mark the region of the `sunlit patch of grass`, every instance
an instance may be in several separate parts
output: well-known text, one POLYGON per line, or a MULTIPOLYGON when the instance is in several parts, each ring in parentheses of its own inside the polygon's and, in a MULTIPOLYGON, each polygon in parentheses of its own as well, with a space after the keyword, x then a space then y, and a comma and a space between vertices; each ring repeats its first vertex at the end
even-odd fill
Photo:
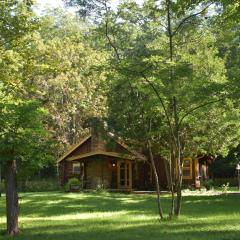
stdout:
POLYGON ((123 215, 127 215, 129 213, 126 211, 119 211, 117 212, 94 212, 94 214, 89 212, 84 213, 80 213, 61 215, 57 216, 43 217, 22 217, 19 219, 25 222, 28 221, 47 221, 45 220, 54 221, 64 221, 73 220, 96 219, 94 218, 102 219, 117 218, 123 215))
MULTIPOLYGON (((157 213, 157 204, 155 195, 140 195, 113 193, 103 193, 99 194, 95 193, 62 193, 55 192, 51 193, 27 193, 21 194, 20 217, 19 221, 22 232, 15 240, 80 240, 106 240, 127 240, 132 239, 143 240, 147 239, 182 240, 240 240, 240 197, 237 195, 198 195, 196 194, 185 196, 183 200, 183 207, 181 217, 171 220, 166 220, 160 223, 157 213)), ((0 197, 0 228, 5 229, 5 197, 0 197)), ((164 195, 162 200, 165 217, 167 218, 170 204, 170 199, 168 195, 164 195)), ((3 239, 8 239, 5 235, 3 239)))

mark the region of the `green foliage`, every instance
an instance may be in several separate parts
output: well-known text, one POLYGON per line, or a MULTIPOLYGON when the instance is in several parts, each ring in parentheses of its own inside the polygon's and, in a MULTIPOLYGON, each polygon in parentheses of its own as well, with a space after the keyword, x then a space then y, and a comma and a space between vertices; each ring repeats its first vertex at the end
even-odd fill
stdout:
POLYGON ((182 184, 182 190, 188 191, 188 190, 192 191, 196 191, 196 189, 193 185, 189 184, 182 184))
POLYGON ((0 2, 1 13, 1 26, 2 34, 0 39, 1 43, 0 51, 1 55, 0 60, 0 77, 1 79, 0 88, 0 150, 1 158, 0 162, 4 170, 4 166, 7 161, 17 160, 19 178, 24 181, 28 180, 40 169, 48 164, 52 164, 54 160, 54 150, 55 144, 46 128, 46 121, 48 116, 48 112, 44 107, 41 99, 36 97, 37 90, 34 81, 35 76, 43 73, 38 68, 36 53, 37 52, 35 48, 40 24, 40 19, 35 15, 27 1, 9 1, 6 3, 0 2))
POLYGON ((21 181, 26 181, 36 174, 37 171, 50 163, 54 162, 53 153, 51 152, 52 146, 49 133, 45 129, 43 121, 45 119, 46 113, 41 107, 38 102, 31 101, 5 102, 6 101, 0 103, 0 120, 1 124, 0 131, 1 134, 0 141, 1 164, 4 169, 5 163, 14 159, 18 161, 18 176, 21 181))
MULTIPOLYGON (((100 73, 98 68, 105 59, 105 51, 98 51, 91 47, 88 41, 89 30, 78 18, 64 13, 60 10, 48 11, 46 15, 37 17, 29 6, 23 2, 10 1, 6 3, 1 3, 0 7, 4 13, 1 26, 2 33, 0 41, 2 42, 0 49, 0 75, 1 79, 0 88, 1 107, 9 116, 0 116, 3 123, 1 130, 2 141, 10 138, 16 141, 15 137, 6 135, 7 129, 14 129, 13 124, 19 124, 10 121, 11 117, 18 115, 20 125, 17 131, 19 138, 18 142, 21 146, 18 157, 22 161, 18 162, 20 180, 26 181, 40 169, 46 166, 55 166, 54 162, 57 156, 61 154, 67 145, 75 143, 78 138, 86 133, 83 126, 86 119, 93 115, 101 115, 104 111, 104 97, 100 96, 98 85, 104 78, 104 73, 100 73), (31 109, 30 103, 39 105, 38 109, 31 109), (20 133, 25 140, 20 139, 20 133), (7 117, 9 122, 5 122, 7 117)), ((10 148, 6 143, 4 147, 10 148)))
POLYGON ((39 146, 41 145, 44 139, 48 137, 47 133, 44 129, 43 122, 42 122, 45 116, 44 110, 40 106, 38 102, 30 101, 17 101, 4 101, 0 102, 0 117, 1 125, 0 130, 1 162, 11 161, 11 160, 15 159, 23 162, 32 159, 33 155, 42 158, 41 154, 46 154, 41 151, 37 151, 39 146))
POLYGON ((218 12, 221 13, 221 23, 222 23, 227 27, 228 27, 234 24, 239 23, 240 19, 240 14, 239 16, 240 8, 240 1, 238 0, 233 1, 229 0, 216 0, 213 2, 216 2, 220 8, 218 12))
POLYGON ((238 186, 237 178, 213 178, 215 179, 210 179, 202 181, 201 182, 201 186, 205 187, 207 189, 205 190, 210 190, 215 188, 219 188, 224 189, 225 185, 227 189, 230 187, 234 187, 238 186))
POLYGON ((66 192, 68 192, 76 190, 80 190, 81 188, 81 183, 79 179, 75 178, 70 178, 66 184, 65 184, 64 188, 66 192))
POLYGON ((226 195, 229 189, 229 182, 225 183, 227 184, 224 184, 221 186, 223 194, 225 194, 226 195))
MULTIPOLYGON (((21 192, 48 192, 61 190, 61 188, 57 179, 49 178, 42 179, 38 179, 26 181, 25 177, 24 179, 24 183, 21 178, 19 178, 18 185, 18 191, 21 192)), ((5 182, 3 179, 2 182, 0 184, 0 193, 4 193, 5 191, 5 182)))
POLYGON ((37 89, 37 97, 44 102, 44 106, 49 112, 49 116, 47 122, 47 128, 53 132, 53 137, 58 141, 58 154, 62 153, 65 147, 75 143, 82 135, 86 134, 86 129, 84 129, 84 124, 87 119, 92 116, 102 116, 105 111, 105 99, 99 87, 100 83, 105 80, 105 74, 100 67, 105 63, 106 55, 103 50, 99 51, 91 46, 91 34, 85 24, 77 18, 57 10, 49 13, 41 19, 42 24, 33 47, 33 51, 36 57, 39 74, 34 77, 34 81, 37 89))
POLYGON ((0 38, 1 46, 10 46, 17 45, 20 38, 27 34, 25 33, 31 32, 38 27, 37 21, 37 17, 33 12, 29 4, 27 2, 29 1, 16 1, 11 0, 7 1, 1 1, 0 6, 1 15, 0 20, 1 24, 0 26, 1 36, 0 38))
POLYGON ((24 186, 20 184, 19 189, 20 192, 46 192, 57 191, 61 189, 57 180, 55 179, 45 178, 47 179, 34 180, 26 181, 28 182, 24 183, 24 186))
POLYGON ((238 184, 237 178, 214 178, 213 181, 213 186, 216 187, 220 187, 225 184, 228 183, 229 183, 230 188, 231 187, 235 187, 239 185, 238 184))
POLYGON ((213 189, 214 185, 214 181, 211 179, 207 180, 205 180, 201 182, 201 185, 205 187, 207 189, 205 190, 209 190, 213 189))
POLYGON ((239 161, 240 157, 240 146, 238 145, 237 147, 230 150, 229 153, 225 156, 218 156, 213 163, 213 164, 210 165, 210 170, 209 168, 211 175, 215 178, 231 178, 235 177, 236 173, 236 167, 239 161))
POLYGON ((96 20, 101 17, 104 13, 108 4, 111 1, 107 0, 103 1, 99 0, 64 0, 64 1, 67 5, 77 7, 78 11, 77 9, 79 15, 84 18, 88 17, 92 17, 96 20))
MULTIPOLYGON (((120 58, 118 62, 112 60, 112 73, 109 77, 108 113, 111 120, 111 124, 126 138, 133 140, 137 139, 145 145, 146 139, 150 138, 154 143, 156 152, 169 159, 172 137, 170 127, 171 123, 173 131, 176 131, 173 109, 173 97, 177 103, 177 117, 179 121, 180 141, 184 149, 182 155, 189 156, 199 153, 221 153, 226 154, 229 148, 237 144, 239 132, 234 129, 239 129, 239 110, 229 96, 231 92, 228 87, 232 82, 226 75, 225 60, 219 56, 215 34, 212 28, 206 25, 200 27, 198 22, 192 26, 187 25, 174 35, 173 41, 173 61, 169 60, 169 45, 168 36, 162 25, 166 23, 164 6, 153 7, 152 13, 157 15, 149 15, 149 5, 139 6, 132 3, 121 4, 117 13, 109 18, 109 36, 112 40, 120 58), (130 8, 135 10, 129 13, 130 8)), ((174 27, 177 28, 178 22, 173 21, 174 27)), ((176 12, 177 17, 181 20, 183 12, 179 16, 176 12)), ((198 19, 205 18, 199 14, 198 19)), ((192 10, 197 9, 195 4, 192 10)))

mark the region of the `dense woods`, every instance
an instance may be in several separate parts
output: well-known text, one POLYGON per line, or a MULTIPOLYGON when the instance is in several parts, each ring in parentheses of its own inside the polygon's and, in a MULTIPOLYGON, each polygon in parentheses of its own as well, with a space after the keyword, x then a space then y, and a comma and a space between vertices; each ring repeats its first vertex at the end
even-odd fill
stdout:
MULTIPOLYGON (((111 8, 111 1, 85 0, 65 0, 66 6, 77 6, 77 17, 60 9, 46 11, 40 16, 35 12, 32 1, 1 1, 0 6, 0 97, 0 161, 6 181, 7 221, 7 233, 13 235, 19 233, 18 217, 17 173, 24 182, 46 166, 55 166, 56 159, 64 150, 86 134, 86 122, 94 116, 106 120, 110 129, 130 143, 137 149, 142 149, 150 157, 155 154, 160 155, 165 158, 165 167, 169 182, 169 190, 172 194, 171 207, 168 211, 171 218, 181 214, 183 157, 192 157, 198 154, 209 154, 225 156, 239 150, 240 121, 239 100, 240 91, 239 70, 240 57, 239 48, 239 11, 240 1, 209 1, 205 0, 191 1, 186 0, 176 1, 166 0, 160 1, 146 0, 141 4, 130 0, 124 1, 115 9, 111 8)), ((163 210, 161 206, 160 190, 157 183, 159 214, 163 219, 163 210)))

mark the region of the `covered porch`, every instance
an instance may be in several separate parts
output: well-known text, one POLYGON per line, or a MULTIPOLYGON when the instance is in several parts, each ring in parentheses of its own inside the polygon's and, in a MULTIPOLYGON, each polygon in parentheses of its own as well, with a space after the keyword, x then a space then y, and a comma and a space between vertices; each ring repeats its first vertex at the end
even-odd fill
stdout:
MULTIPOLYGON (((102 188, 107 189, 113 191, 131 191, 134 189, 138 188, 139 182, 140 171, 142 171, 143 162, 133 158, 134 157, 121 154, 105 152, 97 152, 95 153, 90 153, 76 156, 69 158, 67 162, 72 164, 72 175, 78 177, 81 181, 84 189, 93 189, 102 188)), ((146 179, 147 182, 151 179, 146 179)))

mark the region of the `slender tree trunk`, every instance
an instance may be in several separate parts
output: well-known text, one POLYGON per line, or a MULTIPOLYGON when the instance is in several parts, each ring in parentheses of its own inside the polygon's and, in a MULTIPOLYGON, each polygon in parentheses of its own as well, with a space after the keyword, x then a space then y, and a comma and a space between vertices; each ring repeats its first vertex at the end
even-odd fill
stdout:
POLYGON ((170 161, 171 165, 170 169, 171 185, 171 190, 170 188, 171 196, 171 204, 170 212, 169 214, 171 218, 174 214, 175 204, 175 194, 174 196, 175 190, 174 184, 175 182, 175 166, 174 155, 175 154, 171 153, 170 161))
POLYGON ((181 212, 182 196, 182 171, 181 160, 180 153, 177 160, 178 166, 178 172, 176 188, 177 194, 176 202, 175 215, 178 216, 179 216, 181 212))
POLYGON ((179 216, 181 212, 182 196, 182 169, 181 162, 181 158, 179 155, 178 160, 178 171, 179 173, 177 185, 177 195, 176 202, 175 215, 178 216, 179 216))
POLYGON ((173 45, 173 37, 172 30, 171 13, 171 0, 166 0, 167 10, 167 29, 169 41, 169 57, 172 62, 173 60, 173 50, 174 52, 173 45))
POLYGON ((176 179, 177 179, 176 183, 176 187, 177 195, 176 202, 175 215, 178 216, 179 216, 181 211, 182 195, 182 189, 181 191, 182 185, 182 172, 181 153, 181 149, 179 129, 179 122, 177 110, 177 101, 175 96, 173 99, 173 106, 175 125, 175 131, 177 143, 176 150, 177 168, 176 179))
POLYGON ((176 201, 177 199, 176 203, 175 214, 177 216, 179 216, 181 212, 182 196, 181 184, 182 185, 179 181, 179 183, 177 187, 177 196, 176 201))
POLYGON ((175 204, 173 203, 175 203, 174 188, 172 176, 171 171, 171 157, 170 155, 170 159, 168 163, 167 160, 164 160, 165 171, 167 176, 168 188, 168 189, 171 194, 171 205, 169 214, 170 218, 174 215, 175 204))
POLYGON ((18 201, 17 182, 17 173, 16 160, 12 160, 14 161, 10 161, 7 163, 6 180, 6 208, 7 214, 6 212, 7 218, 7 234, 11 235, 15 235, 19 233, 18 222, 18 218, 19 208, 18 201))
POLYGON ((150 158, 151 164, 152 166, 155 179, 156 186, 157 198, 158 207, 160 219, 163 219, 163 212, 161 203, 160 192, 160 188, 158 176, 155 164, 153 157, 151 145, 151 143, 148 139, 148 146, 150 158))
MULTIPOLYGON (((176 215, 175 202, 175 196, 174 194, 177 186, 177 190, 178 188, 179 183, 178 185, 179 180, 177 174, 178 166, 178 160, 176 163, 176 158, 178 154, 179 146, 179 130, 178 125, 177 112, 174 110, 178 110, 175 107, 176 99, 174 96, 170 101, 170 103, 172 99, 174 101, 171 103, 171 107, 172 109, 172 104, 173 102, 173 113, 175 121, 175 127, 174 136, 171 137, 176 138, 172 140, 171 153, 171 174, 172 180, 171 191, 171 195, 172 199, 171 204, 170 217, 174 215, 174 212, 176 215)), ((172 1, 170 0, 166 0, 167 20, 167 33, 169 41, 169 58, 171 62, 174 60, 174 45, 173 38, 174 36, 172 26, 172 1)), ((173 83, 173 81, 174 71, 172 67, 170 69, 170 83, 174 84, 173 83)), ((173 93, 175 92, 174 90, 176 86, 172 84, 173 93)), ((178 204, 178 200, 177 198, 177 202, 178 204)), ((178 199, 178 194, 177 197, 178 199)))

